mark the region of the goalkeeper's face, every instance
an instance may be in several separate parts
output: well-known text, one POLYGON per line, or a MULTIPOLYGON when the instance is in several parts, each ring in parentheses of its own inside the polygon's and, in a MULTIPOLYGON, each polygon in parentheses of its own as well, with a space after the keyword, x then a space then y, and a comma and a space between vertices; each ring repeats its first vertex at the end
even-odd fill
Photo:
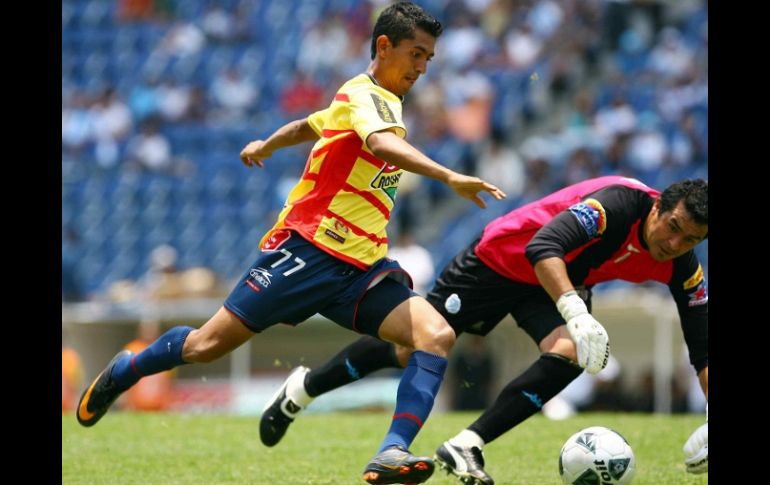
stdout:
POLYGON ((644 237, 650 253, 654 260, 662 262, 670 260, 682 255, 691 250, 708 235, 708 226, 695 223, 681 200, 670 212, 660 212, 660 200, 657 199, 645 223, 644 237))

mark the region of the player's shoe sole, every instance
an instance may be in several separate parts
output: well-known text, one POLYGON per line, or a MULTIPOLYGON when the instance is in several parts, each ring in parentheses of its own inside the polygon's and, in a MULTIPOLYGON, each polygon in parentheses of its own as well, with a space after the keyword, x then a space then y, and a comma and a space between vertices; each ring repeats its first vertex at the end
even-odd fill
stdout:
POLYGON ((413 485, 426 481, 433 473, 435 466, 432 459, 425 457, 419 457, 412 455, 409 451, 399 447, 393 447, 385 450, 374 457, 364 470, 363 479, 367 482, 374 485, 397 484, 413 485))
POLYGON ((134 354, 127 350, 123 350, 114 356, 105 369, 98 375, 87 389, 83 393, 80 398, 76 413, 77 420, 82 426, 89 427, 94 425, 102 418, 109 408, 119 396, 122 391, 117 390, 117 386, 111 378, 112 369, 117 362, 125 357, 129 357, 134 354))

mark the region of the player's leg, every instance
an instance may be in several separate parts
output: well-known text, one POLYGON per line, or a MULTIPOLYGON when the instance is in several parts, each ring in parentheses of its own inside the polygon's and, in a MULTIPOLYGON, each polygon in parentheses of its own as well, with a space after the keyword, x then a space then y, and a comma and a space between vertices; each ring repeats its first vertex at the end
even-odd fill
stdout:
POLYGON ((545 402, 551 399, 582 373, 583 369, 576 364, 576 349, 555 306, 541 295, 541 297, 530 296, 526 304, 517 306, 514 312, 520 325, 539 345, 541 356, 527 369, 507 385, 499 394, 495 401, 475 422, 439 447, 435 454, 440 466, 459 476, 468 475, 468 483, 476 485, 489 485, 495 483, 484 469, 483 446, 492 441, 539 411, 545 402))
POLYGON ((262 251, 233 289, 218 312, 199 329, 183 326, 172 328, 139 354, 119 353, 83 394, 77 413, 79 422, 87 427, 96 423, 120 394, 137 382, 141 377, 167 370, 186 363, 212 361, 232 351, 258 332, 278 322, 298 322, 315 313, 329 297, 330 288, 308 291, 315 280, 294 268, 297 260, 322 271, 335 263, 324 253, 314 249, 301 238, 292 238, 289 232, 281 244, 281 251, 262 251), (287 264, 292 270, 286 271, 287 264))
MULTIPOLYGON (((346 347, 320 367, 312 370, 305 368, 293 371, 283 386, 285 394, 278 393, 266 406, 266 410, 271 407, 283 416, 275 416, 276 422, 267 427, 262 441, 269 446, 277 444, 293 420, 315 397, 352 382, 380 369, 406 366, 414 349, 410 347, 401 346, 372 337, 364 336, 346 347), (276 402, 285 398, 292 402, 285 405, 276 402)), ((483 265, 472 251, 477 241, 471 244, 445 267, 426 299, 447 321, 458 336, 468 325, 483 322, 487 333, 508 311, 504 297, 507 281, 483 265)), ((361 301, 357 321, 365 327, 370 326, 372 319, 377 325, 387 313, 378 300, 368 291, 361 301)), ((273 412, 267 412, 262 418, 272 420, 273 412)))
POLYGON ((177 326, 167 331, 140 353, 134 354, 128 351, 120 351, 84 392, 80 400, 77 411, 77 418, 82 426, 91 426, 97 423, 119 396, 143 377, 159 373, 187 363, 202 362, 210 362, 232 351, 255 334, 223 307, 198 330, 185 326, 177 326))
POLYGON ((391 429, 382 444, 380 450, 396 445, 408 447, 432 409, 434 399, 444 375, 447 364, 446 356, 454 343, 455 333, 442 316, 422 297, 415 296, 405 301, 391 312, 385 319, 379 329, 379 335, 382 339, 396 343, 404 347, 415 349, 409 358, 402 377, 398 392, 397 404, 391 429))
MULTIPOLYGON (((377 330, 378 337, 414 350, 408 361, 398 387, 396 406, 390 428, 381 444, 377 454, 364 470, 364 479, 371 483, 419 483, 430 477, 435 466, 430 458, 411 455, 408 448, 430 413, 447 365, 446 356, 454 343, 455 334, 444 318, 422 297, 416 296, 411 292, 403 293, 404 287, 386 280, 381 289, 379 284, 371 291, 371 301, 393 300, 399 291, 403 301, 388 313, 377 330)), ((371 333, 373 328, 365 329, 371 333)), ((367 319, 372 322, 377 320, 367 319)))
POLYGON ((346 347, 324 364, 306 374, 304 378, 304 388, 309 396, 315 397, 360 379, 378 370, 386 368, 404 368, 412 349, 403 349, 403 353, 397 351, 397 345, 365 335, 346 347), (398 353, 401 353, 405 358, 403 362, 399 361, 398 353))
POLYGON ((264 408, 260 422, 260 438, 265 446, 274 446, 282 439, 291 424, 297 417, 317 396, 360 379, 377 370, 390 367, 397 368, 404 367, 412 349, 405 349, 397 353, 403 355, 399 362, 395 345, 369 336, 363 336, 345 348, 323 365, 312 370, 304 366, 297 366, 289 375, 282 385, 268 401, 264 408))

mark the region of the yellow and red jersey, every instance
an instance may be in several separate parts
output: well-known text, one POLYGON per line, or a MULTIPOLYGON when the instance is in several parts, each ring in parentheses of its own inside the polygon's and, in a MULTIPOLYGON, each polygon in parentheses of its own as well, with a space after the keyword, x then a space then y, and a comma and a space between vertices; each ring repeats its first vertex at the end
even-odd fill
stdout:
POLYGON ((407 134, 402 119, 401 98, 381 87, 367 74, 361 74, 347 81, 337 92, 330 106, 309 116, 307 121, 320 137, 313 147, 300 180, 291 191, 275 225, 262 239, 260 245, 267 250, 270 246, 270 236, 281 229, 291 229, 324 251, 364 270, 386 255, 388 247, 386 227, 391 215, 402 170, 376 157, 364 142, 368 136, 376 131, 391 130, 403 139, 407 134))

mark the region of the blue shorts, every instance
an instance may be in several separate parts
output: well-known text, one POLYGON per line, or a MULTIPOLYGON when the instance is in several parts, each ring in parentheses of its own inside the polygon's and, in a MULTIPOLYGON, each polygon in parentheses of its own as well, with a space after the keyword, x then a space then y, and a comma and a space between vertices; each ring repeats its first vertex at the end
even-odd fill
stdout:
POLYGON ((396 261, 384 258, 364 271, 323 251, 292 231, 289 236, 276 247, 269 250, 262 249, 256 260, 241 278, 224 303, 225 308, 236 316, 252 331, 259 332, 278 323, 296 325, 319 313, 345 328, 377 337, 377 332, 384 318, 400 303, 417 294, 410 289, 411 279, 396 261), (370 289, 371 283, 383 279, 370 289))

